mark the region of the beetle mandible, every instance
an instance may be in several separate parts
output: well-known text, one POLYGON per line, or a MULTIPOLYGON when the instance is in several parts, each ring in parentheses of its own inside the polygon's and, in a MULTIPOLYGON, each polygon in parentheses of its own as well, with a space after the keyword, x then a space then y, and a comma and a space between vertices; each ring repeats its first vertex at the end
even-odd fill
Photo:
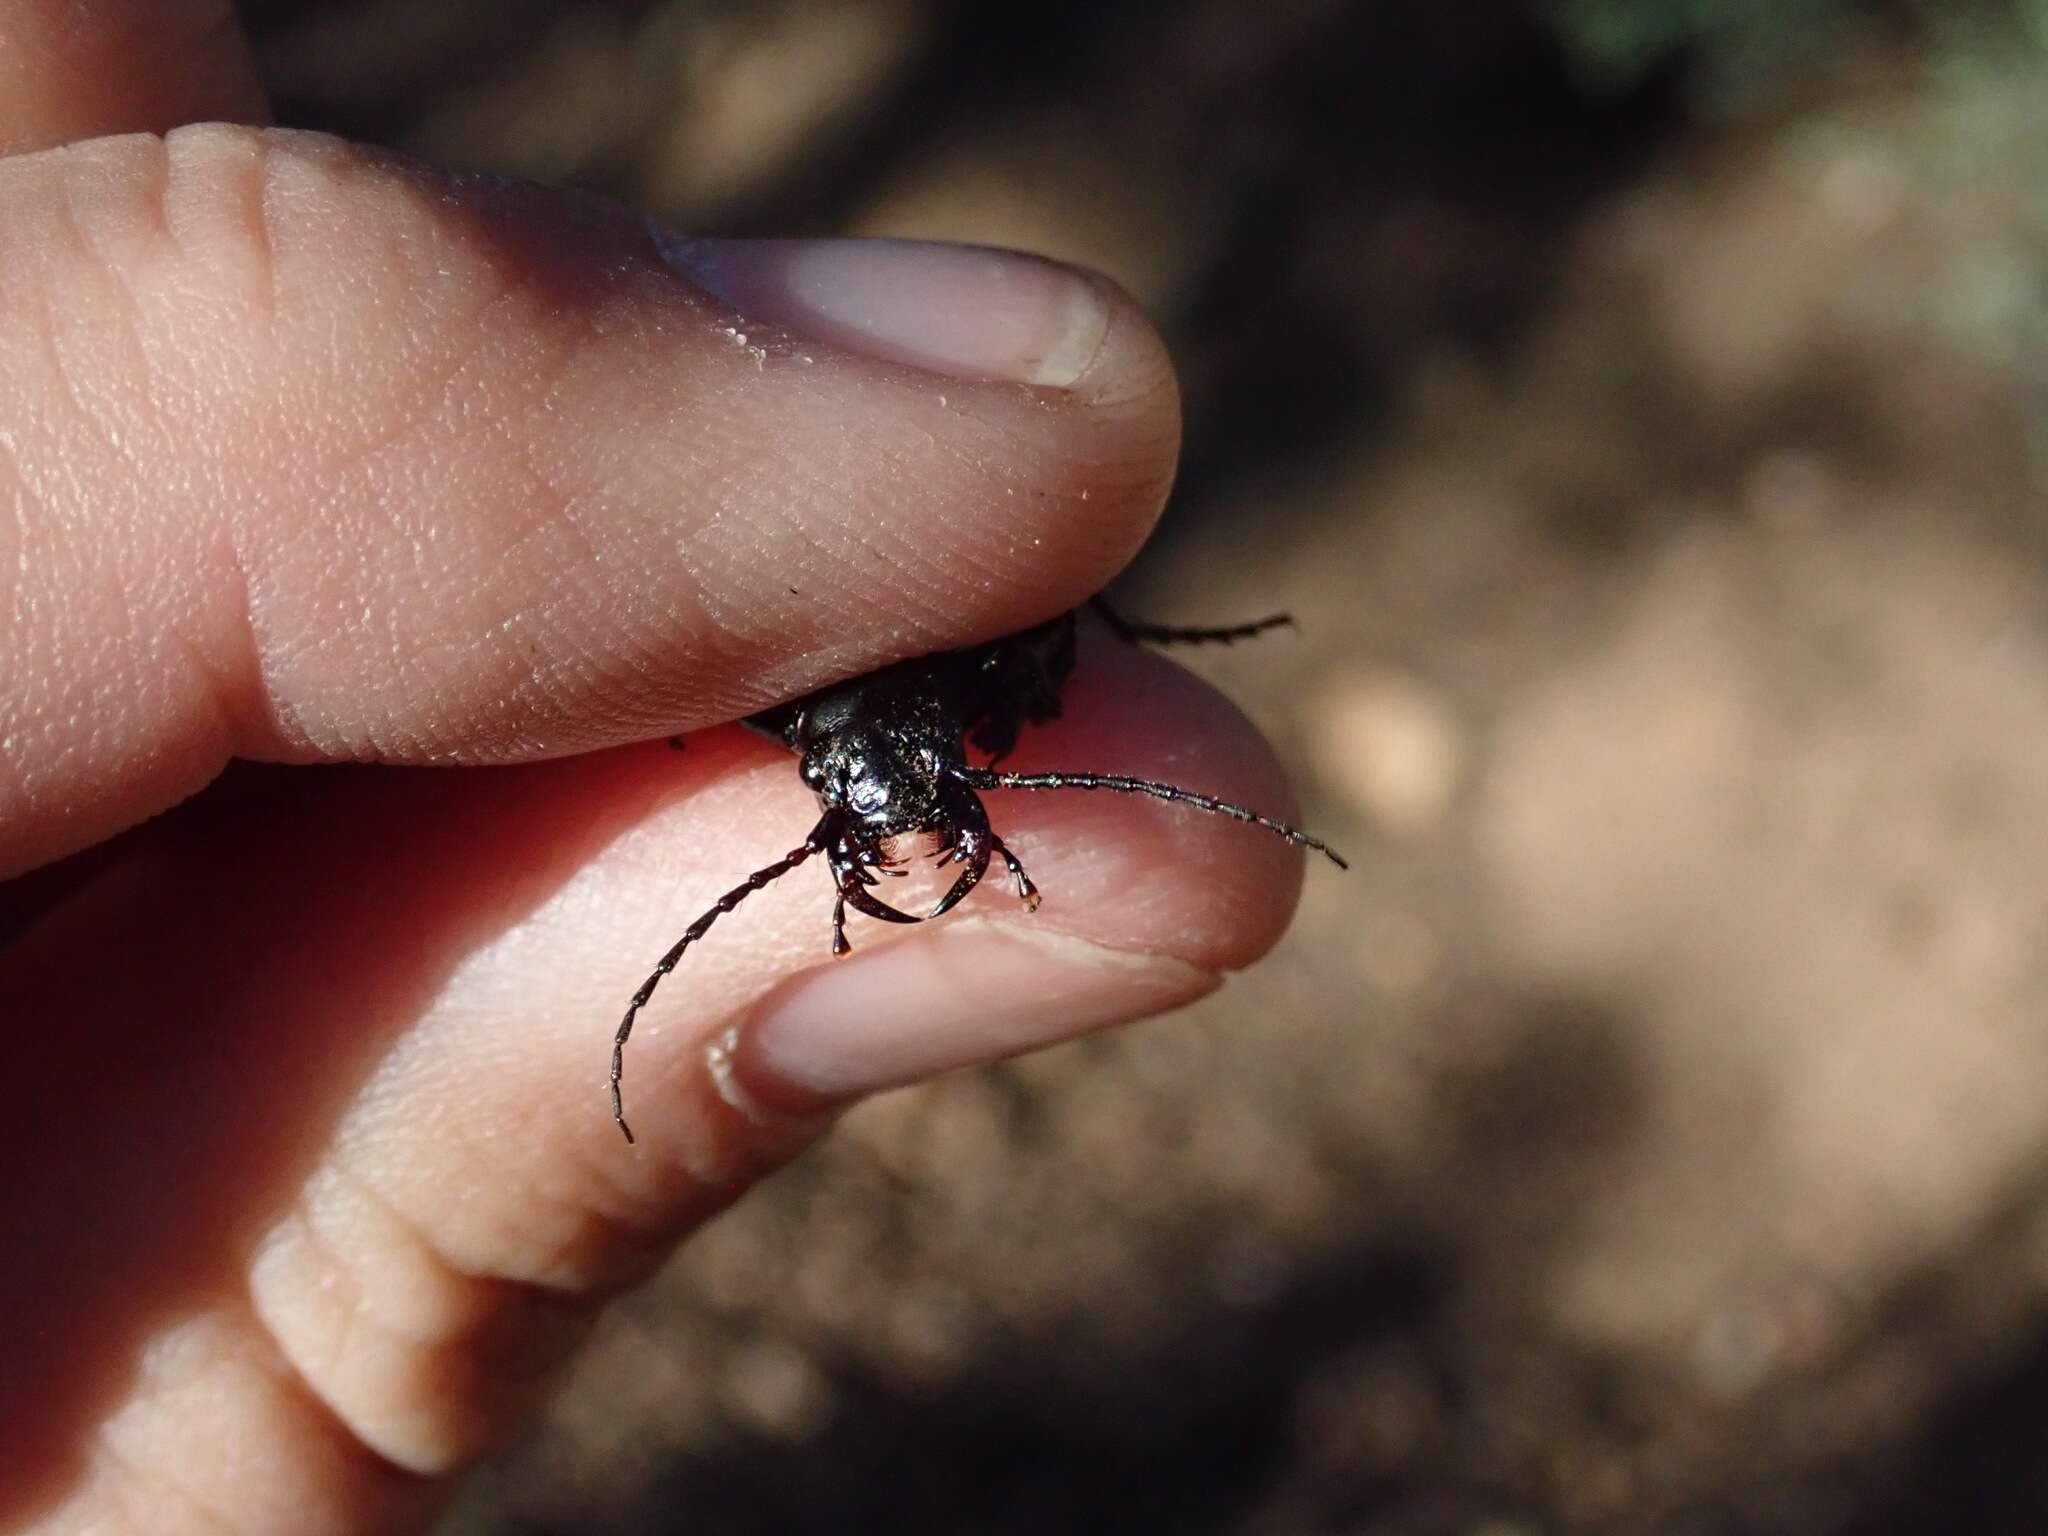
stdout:
MULTIPOLYGON (((664 978, 723 913, 814 856, 824 855, 835 889, 831 945, 834 957, 850 952, 844 925, 847 907, 885 922, 911 924, 943 916, 969 894, 999 857, 1027 911, 1039 906, 1039 892, 1014 854, 994 830, 978 792, 993 789, 1080 789, 1143 795, 1230 817, 1321 852, 1341 869, 1346 861, 1319 838, 1248 808, 1167 783, 1092 771, 1007 773, 994 766, 1011 752, 1024 726, 1056 718, 1076 657, 1077 611, 1071 611, 1018 634, 889 666, 751 716, 740 723, 798 754, 800 778, 816 795, 822 815, 802 844, 729 891, 688 927, 635 993, 615 1034, 609 1079, 612 1115, 628 1142, 635 1140, 624 1117, 620 1088, 624 1050, 637 1016, 664 978), (900 874, 895 839, 912 834, 929 835, 936 858, 963 866, 955 882, 927 913, 907 914, 876 897, 877 874, 900 874), (968 763, 969 744, 988 758, 986 767, 968 763)), ((1090 605, 1125 642, 1229 643, 1291 622, 1286 614, 1219 629, 1170 627, 1128 621, 1098 596, 1090 605)))

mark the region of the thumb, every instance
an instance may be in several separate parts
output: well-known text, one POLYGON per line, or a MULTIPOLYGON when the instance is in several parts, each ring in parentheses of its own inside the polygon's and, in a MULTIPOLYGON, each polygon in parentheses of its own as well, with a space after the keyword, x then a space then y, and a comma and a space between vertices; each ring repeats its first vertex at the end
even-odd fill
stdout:
POLYGON ((885 661, 1023 627, 1098 589, 1144 538, 1168 487, 1179 428, 1174 388, 1155 335, 1108 283, 1035 258, 949 247, 857 242, 711 244, 664 239, 627 212, 561 193, 434 170, 317 136, 212 126, 0 160, 0 575, 12 621, 0 634, 0 876, 52 859, 150 815, 206 784, 231 757, 481 763, 562 754, 723 720, 885 661))

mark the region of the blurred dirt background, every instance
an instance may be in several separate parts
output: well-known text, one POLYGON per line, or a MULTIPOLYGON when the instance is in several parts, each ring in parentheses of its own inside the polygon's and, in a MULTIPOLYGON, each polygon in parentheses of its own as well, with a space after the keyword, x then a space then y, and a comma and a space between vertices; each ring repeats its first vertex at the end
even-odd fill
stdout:
POLYGON ((1300 633, 1191 660, 1247 707, 1300 769, 1309 822, 1356 856, 1348 879, 1317 869, 1283 951, 1201 1007, 1123 1034, 871 1103, 616 1312, 542 1428, 481 1476, 445 1528, 454 1533, 971 1531, 1880 1533, 2048 1530, 2048 429, 2048 0, 1944 6, 1823 0, 1274 0, 784 3, 780 0, 252 0, 245 8, 283 119, 632 199, 697 232, 888 232, 1028 245, 1114 273, 1163 321, 1189 401, 1186 475, 1165 529, 1121 590, 1130 608, 1164 620, 1217 621, 1291 607, 1300 633))

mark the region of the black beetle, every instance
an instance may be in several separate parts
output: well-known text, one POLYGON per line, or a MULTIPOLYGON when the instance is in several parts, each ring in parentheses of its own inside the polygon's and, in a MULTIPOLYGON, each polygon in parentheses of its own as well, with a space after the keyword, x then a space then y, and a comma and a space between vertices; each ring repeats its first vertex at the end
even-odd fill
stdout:
MULTIPOLYGON (((799 754, 799 773, 824 812, 802 844, 724 895, 688 928, 635 993, 616 1032, 609 1072, 612 1115, 630 1143, 620 1095, 623 1051, 638 1013, 661 981, 721 915, 814 855, 824 854, 836 890, 831 945, 835 957, 850 951, 844 932, 847 906, 884 922, 917 923, 941 916, 961 902, 1000 856, 1026 910, 1036 910, 1040 893, 993 827, 977 791, 996 789, 1081 789, 1140 794, 1231 817, 1319 851, 1342 869, 1347 862, 1318 838, 1244 807, 1166 783, 1098 772, 1007 773, 994 767, 1012 750, 1024 726, 1056 718, 1075 661, 1077 614, 1071 611, 1017 635, 892 665, 746 718, 740 723, 799 754), (901 874, 893 840, 909 834, 930 835, 935 856, 964 866, 954 884, 927 914, 904 913, 873 895, 877 874, 901 874), (987 767, 967 762, 968 744, 987 756, 987 767)), ((1285 615, 1224 628, 1181 628, 1133 623, 1098 598, 1090 604, 1125 642, 1190 643, 1237 641, 1291 621, 1285 615)))

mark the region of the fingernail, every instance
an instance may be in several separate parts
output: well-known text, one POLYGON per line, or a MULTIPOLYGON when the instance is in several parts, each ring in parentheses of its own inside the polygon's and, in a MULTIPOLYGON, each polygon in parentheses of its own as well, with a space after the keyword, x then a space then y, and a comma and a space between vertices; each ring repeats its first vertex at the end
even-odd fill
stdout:
POLYGON ((1033 255, 964 245, 881 239, 765 240, 696 240, 656 232, 657 245, 670 266, 750 321, 773 325, 861 354, 958 377, 1068 388, 1083 376, 1103 345, 1110 321, 1109 292, 1099 278, 1033 255))
POLYGON ((1089 1031, 1184 1005, 1217 988, 1221 978, 1176 959, 1109 949, 1047 929, 970 917, 910 938, 857 951, 850 957, 795 977, 762 1003, 733 1043, 729 1068, 747 1096, 776 1103, 833 1103, 1057 1043, 1089 1031))

